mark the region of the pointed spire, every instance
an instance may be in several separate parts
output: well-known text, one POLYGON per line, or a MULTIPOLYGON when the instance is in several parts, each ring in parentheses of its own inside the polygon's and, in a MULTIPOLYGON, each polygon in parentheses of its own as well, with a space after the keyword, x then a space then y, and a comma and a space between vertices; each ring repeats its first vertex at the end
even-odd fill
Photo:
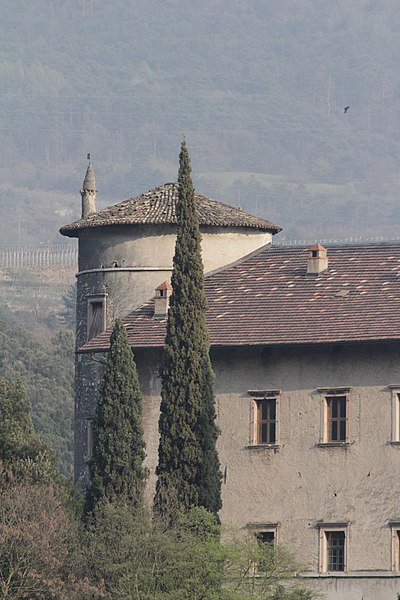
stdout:
POLYGON ((96 187, 95 178, 93 168, 91 163, 89 162, 83 184, 83 190, 88 191, 94 191, 96 187))
POLYGON ((80 192, 82 199, 82 213, 81 218, 86 218, 90 214, 96 212, 96 185, 94 171, 92 165, 90 161, 90 153, 88 153, 87 158, 89 162, 86 173, 82 188, 80 192))

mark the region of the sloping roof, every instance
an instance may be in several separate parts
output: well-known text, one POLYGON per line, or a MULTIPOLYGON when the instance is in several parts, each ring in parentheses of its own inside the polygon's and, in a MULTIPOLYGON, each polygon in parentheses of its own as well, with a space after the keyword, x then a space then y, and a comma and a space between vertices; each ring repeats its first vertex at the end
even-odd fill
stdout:
MULTIPOLYGON (((279 247, 267 246, 230 267, 214 272, 205 278, 205 288, 209 306, 206 317, 212 346, 226 346, 298 344, 391 340, 400 340, 400 244, 384 243, 380 244, 328 246, 328 269, 319 275, 307 275, 307 247, 279 247)), ((131 313, 124 319, 130 344, 133 348, 163 346, 166 320, 152 320, 154 303, 150 302, 131 313)), ((108 348, 109 331, 85 344, 82 350, 108 348)))
MULTIPOLYGON (((77 237, 82 229, 115 225, 176 223, 176 207, 178 192, 176 183, 167 183, 150 191, 112 206, 103 209, 71 224, 62 227, 59 233, 71 237, 77 237)), ((200 225, 206 225, 222 227, 241 227, 266 230, 274 234, 279 232, 283 228, 268 221, 254 216, 242 210, 209 198, 196 192, 195 196, 196 204, 200 225)))

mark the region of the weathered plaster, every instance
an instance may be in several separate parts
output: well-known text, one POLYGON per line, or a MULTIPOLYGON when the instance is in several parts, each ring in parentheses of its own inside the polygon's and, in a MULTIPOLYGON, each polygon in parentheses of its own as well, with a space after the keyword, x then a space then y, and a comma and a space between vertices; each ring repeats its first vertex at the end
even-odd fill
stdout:
POLYGON ((319 577, 309 577, 301 582, 323 594, 322 598, 325 600, 398 600, 400 591, 400 578, 399 574, 392 574, 380 571, 373 573, 363 573, 332 577, 323 575, 319 577))
MULTIPOLYGON (((109 325, 116 317, 122 317, 154 296, 154 289, 165 280, 170 280, 175 246, 176 230, 174 225, 139 226, 135 225, 103 228, 99 230, 82 231, 79 238, 79 258, 77 316, 77 343, 79 348, 86 340, 86 317, 88 296, 106 290, 108 294, 108 303, 107 312, 109 325)), ((270 242, 272 236, 268 232, 241 228, 214 228, 208 227, 202 229, 202 253, 205 272, 210 271, 232 262, 270 242)))
MULTIPOLYGON (((221 465, 227 476, 223 491, 222 522, 241 527, 254 523, 279 522, 279 541, 293 550, 298 558, 311 572, 318 573, 319 555, 318 522, 349 522, 349 550, 347 564, 349 573, 382 570, 387 577, 391 568, 391 533, 389 524, 399 513, 400 480, 398 476, 400 448, 391 444, 391 391, 387 384, 400 380, 399 345, 367 346, 258 350, 215 352, 213 358, 221 433, 219 444, 221 465), (246 391, 280 389, 280 436, 278 449, 249 447, 251 399, 246 391), (349 387, 349 445, 342 447, 323 447, 319 446, 321 419, 321 395, 317 389, 349 387)), ((326 579, 318 577, 317 586, 329 592, 328 598, 371 599, 398 597, 384 594, 395 588, 400 593, 400 582, 381 578, 379 584, 368 579, 336 583, 336 578, 326 579)))
MULTIPOLYGON (((221 429, 218 445, 222 470, 226 472, 226 482, 223 486, 223 505, 221 516, 223 523, 243 528, 252 523, 279 523, 279 539, 296 553, 298 560, 317 575, 319 558, 318 522, 349 522, 349 539, 348 572, 353 573, 364 571, 383 571, 388 574, 391 568, 391 535, 389 522, 400 518, 400 479, 398 475, 400 448, 391 444, 391 391, 388 385, 400 379, 399 349, 396 344, 328 348, 311 348, 251 349, 214 351, 212 356, 216 379, 218 423, 221 429), (280 436, 278 449, 250 447, 250 427, 251 399, 247 390, 280 389, 280 436), (350 387, 349 402, 349 445, 344 447, 319 447, 321 396, 319 388, 350 387)), ((147 444, 147 462, 152 472, 150 487, 154 486, 154 471, 157 463, 159 398, 158 359, 151 351, 137 350, 136 357, 144 398, 144 425, 147 444)), ((77 431, 81 431, 78 418, 94 413, 96 391, 92 379, 98 375, 99 364, 92 363, 89 355, 84 355, 81 367, 89 374, 82 378, 82 406, 77 413, 77 431)))
MULTIPOLYGON (((153 226, 149 225, 140 225, 113 226, 92 230, 83 230, 79 237, 79 270, 98 268, 103 264, 111 267, 115 261, 119 263, 125 262, 125 266, 147 266, 152 265, 171 266, 175 247, 176 229, 175 225, 162 225, 158 224, 153 226)), ((239 227, 226 228, 212 227, 201 227, 202 243, 202 253, 205 273, 230 263, 272 241, 272 235, 265 231, 239 227)))
MULTIPOLYGON (((392 418, 392 401, 390 385, 400 383, 400 353, 397 343, 375 345, 216 349, 212 350, 218 420, 221 431, 218 446, 222 470, 227 477, 223 485, 223 507, 221 514, 223 523, 245 529, 254 523, 279 523, 279 541, 293 550, 307 570, 307 581, 326 593, 328 600, 396 600, 400 589, 400 578, 391 571, 391 540, 390 521, 400 521, 400 480, 399 476, 400 445, 391 444, 392 418), (248 390, 280 390, 280 434, 276 448, 251 448, 251 398, 248 390), (351 387, 349 395, 349 444, 342 447, 321 447, 321 388, 351 387), (318 573, 319 555, 318 521, 348 523, 348 572, 332 576, 318 573)), ((154 295, 154 289, 165 279, 169 279, 175 240, 174 226, 157 226, 153 228, 132 226, 112 228, 80 234, 77 318, 77 348, 86 342, 87 301, 91 294, 107 293, 107 319, 108 325, 154 295), (114 262, 125 267, 113 268, 114 262)), ((76 354, 76 408, 75 475, 84 488, 88 482, 88 463, 85 456, 87 419, 94 416, 100 379, 104 369, 104 355, 76 354)), ((158 449, 158 422, 160 395, 160 383, 158 378, 159 350, 138 350, 135 354, 144 398, 144 427, 147 446, 147 463, 151 471, 148 489, 149 499, 154 489, 158 449)), ((207 272, 233 261, 270 241, 270 235, 263 232, 227 231, 203 230, 203 258, 207 272)))

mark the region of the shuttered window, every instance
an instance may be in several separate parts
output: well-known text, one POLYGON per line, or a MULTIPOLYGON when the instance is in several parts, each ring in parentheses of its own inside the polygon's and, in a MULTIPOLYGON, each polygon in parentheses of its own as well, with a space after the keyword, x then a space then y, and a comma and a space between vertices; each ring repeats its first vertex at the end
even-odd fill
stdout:
POLYGON ((276 416, 276 398, 272 399, 261 399, 256 401, 256 443, 261 444, 265 443, 270 444, 275 444, 276 442, 277 414, 276 416))
POLYGON ((327 424, 328 442, 346 441, 347 437, 347 400, 345 396, 326 397, 327 409, 327 424))
POLYGON ((88 308, 88 330, 87 339, 88 341, 104 331, 105 324, 104 313, 104 304, 103 300, 95 300, 89 301, 88 308))

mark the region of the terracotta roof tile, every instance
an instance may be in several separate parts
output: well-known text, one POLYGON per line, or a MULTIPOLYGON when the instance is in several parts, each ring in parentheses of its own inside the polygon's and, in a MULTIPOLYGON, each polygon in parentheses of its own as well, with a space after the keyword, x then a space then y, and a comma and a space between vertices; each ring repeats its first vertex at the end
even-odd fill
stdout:
POLYGON ((318 242, 312 246, 307 249, 309 250, 325 250, 327 249, 323 246, 318 242))
MULTIPOLYGON (((374 244, 333 246, 328 248, 328 269, 320 275, 307 275, 307 249, 303 247, 279 247, 267 246, 230 267, 212 273, 205 278, 205 286, 208 303, 207 321, 211 344, 217 346, 266 345, 391 340, 400 340, 400 244, 384 244, 374 244)), ((160 347, 164 342, 166 320, 152 320, 154 303, 150 302, 131 313, 124 319, 130 343, 134 347, 160 347)), ((81 350, 108 348, 109 331, 86 344, 81 350)))
MULTIPOLYGON (((91 214, 86 218, 60 228, 60 234, 72 237, 77 237, 82 229, 113 225, 140 224, 153 224, 176 223, 176 207, 178 192, 176 183, 167 183, 141 195, 124 201, 120 203, 91 214)), ((254 216, 242 210, 209 198, 196 192, 195 197, 200 225, 206 225, 222 227, 240 227, 267 230, 274 234, 279 232, 283 228, 268 221, 254 216)))
POLYGON ((159 285, 156 289, 156 291, 168 290, 172 290, 172 287, 170 283, 171 282, 165 281, 159 285))

